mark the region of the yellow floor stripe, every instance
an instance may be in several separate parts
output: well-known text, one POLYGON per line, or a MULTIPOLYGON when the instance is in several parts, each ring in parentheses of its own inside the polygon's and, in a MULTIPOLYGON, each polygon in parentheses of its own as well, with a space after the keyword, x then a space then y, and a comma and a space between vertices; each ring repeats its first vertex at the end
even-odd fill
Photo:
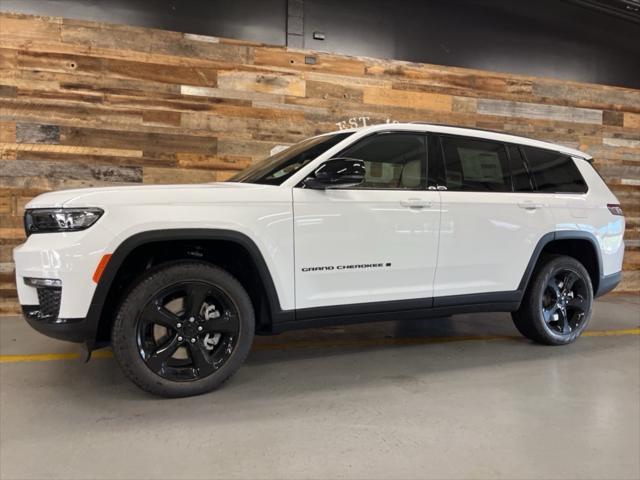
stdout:
MULTIPOLYGON (((417 345, 470 341, 489 341, 522 338, 517 336, 505 335, 476 335, 470 336, 399 338, 377 338, 336 341, 293 341, 286 343, 267 343, 254 345, 253 351, 316 348, 341 348, 368 347, 372 346, 417 345)), ((80 353, 67 353, 0 355, 0 363, 44 362, 62 360, 80 360, 80 353)), ((583 332, 582 336, 590 337, 630 336, 640 335, 640 328, 583 332)), ((109 350, 100 350, 93 353, 92 358, 111 358, 114 354, 109 350)))
POLYGON ((630 329, 609 330, 601 331, 587 331, 582 334, 582 336, 593 337, 616 336, 633 335, 640 335, 640 328, 632 328, 630 329))
MULTIPOLYGON (((0 355, 0 363, 39 362, 62 360, 77 360, 81 358, 79 353, 70 352, 68 353, 33 354, 28 354, 0 355)), ((109 350, 101 350, 93 352, 92 358, 111 358, 114 354, 109 350)))

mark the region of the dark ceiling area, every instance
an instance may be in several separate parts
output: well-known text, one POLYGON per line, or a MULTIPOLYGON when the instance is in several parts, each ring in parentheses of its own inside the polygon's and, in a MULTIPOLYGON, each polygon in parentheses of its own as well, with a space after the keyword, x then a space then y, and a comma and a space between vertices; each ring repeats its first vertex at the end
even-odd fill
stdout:
POLYGON ((522 1, 500 0, 396 1, 376 0, 195 0, 179 2, 174 0, 114 0, 110 1, 50 0, 1 0, 0 10, 128 24, 200 34, 227 37, 351 55, 358 55, 481 69, 629 87, 640 89, 640 0, 554 0, 522 1))

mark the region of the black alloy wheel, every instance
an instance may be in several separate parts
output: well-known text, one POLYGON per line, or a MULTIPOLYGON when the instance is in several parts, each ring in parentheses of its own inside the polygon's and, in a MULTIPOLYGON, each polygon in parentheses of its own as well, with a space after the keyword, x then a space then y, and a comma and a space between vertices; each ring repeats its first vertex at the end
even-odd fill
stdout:
POLYGON ((586 319, 586 314, 590 309, 585 281, 581 279, 579 273, 567 268, 561 268, 553 273, 548 280, 541 300, 542 315, 548 328, 555 333, 561 335, 568 335, 580 328, 582 323, 586 319))
POLYGON ((205 377, 217 370, 228 360, 234 350, 240 327, 237 310, 231 298, 224 292, 211 283, 191 281, 172 285, 159 291, 146 305, 141 312, 138 319, 137 341, 141 357, 151 370, 162 377, 174 381, 191 381, 205 377))

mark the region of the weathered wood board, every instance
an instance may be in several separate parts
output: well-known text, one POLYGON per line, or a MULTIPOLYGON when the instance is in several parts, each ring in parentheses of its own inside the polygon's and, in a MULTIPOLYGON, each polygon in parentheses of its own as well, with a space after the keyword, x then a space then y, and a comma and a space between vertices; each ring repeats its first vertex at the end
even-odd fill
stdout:
POLYGON ((11 249, 24 239, 21 217, 27 200, 50 189, 99 185, 223 180, 267 155, 273 146, 293 143, 307 136, 346 127, 389 121, 426 121, 492 129, 519 134, 580 148, 594 155, 597 166, 622 203, 627 216, 625 279, 618 292, 640 292, 640 91, 621 88, 448 67, 293 50, 233 40, 127 26, 0 13, 0 297, 0 312, 16 311, 11 249))

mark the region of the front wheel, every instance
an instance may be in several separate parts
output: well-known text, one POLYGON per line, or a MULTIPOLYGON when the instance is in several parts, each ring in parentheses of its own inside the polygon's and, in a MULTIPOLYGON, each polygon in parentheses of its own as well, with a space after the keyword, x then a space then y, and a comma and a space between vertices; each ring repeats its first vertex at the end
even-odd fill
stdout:
POLYGON ((112 331, 113 350, 116 358, 126 376, 146 392, 169 397, 180 397, 200 394, 213 390, 225 381, 239 368, 246 358, 253 342, 255 319, 250 297, 240 283, 225 270, 203 262, 185 261, 160 266, 148 273, 126 297, 117 314, 112 331))
POLYGON ((593 289, 590 277, 583 265, 574 258, 566 256, 549 256, 543 258, 534 273, 519 310, 512 314, 515 325, 524 336, 537 342, 549 345, 563 345, 575 341, 588 325, 592 313, 593 289))

